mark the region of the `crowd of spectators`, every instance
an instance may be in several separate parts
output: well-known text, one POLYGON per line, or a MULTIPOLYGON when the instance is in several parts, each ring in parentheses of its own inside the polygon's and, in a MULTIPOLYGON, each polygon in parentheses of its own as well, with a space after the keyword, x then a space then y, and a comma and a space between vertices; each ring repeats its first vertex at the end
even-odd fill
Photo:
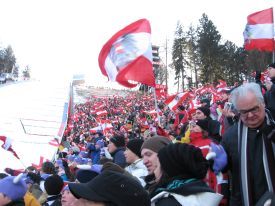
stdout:
MULTIPOLYGON (((114 206, 133 206, 202 205, 206 206, 225 205, 260 205, 268 199, 274 205, 274 193, 270 192, 274 183, 274 174, 268 173, 266 168, 274 168, 274 156, 269 158, 269 151, 274 143, 274 135, 273 104, 267 103, 272 113, 265 110, 264 97, 256 83, 247 83, 237 87, 229 87, 215 88, 215 98, 213 94, 213 87, 207 86, 205 91, 199 90, 187 91, 191 94, 186 98, 181 100, 176 98, 178 106, 171 108, 164 98, 157 100, 157 109, 153 95, 134 92, 126 97, 115 96, 103 97, 93 96, 83 104, 75 105, 73 114, 69 117, 67 126, 55 160, 44 162, 41 168, 29 167, 22 171, 7 169, 5 173, 0 173, 0 206, 20 205, 67 206, 79 205, 114 206), (259 140, 251 142, 250 136, 263 135, 263 143, 259 140), (242 143, 240 135, 246 135, 249 143, 242 143), (241 183, 250 178, 248 184, 252 183, 251 187, 246 187, 241 183), (248 158, 242 156, 242 150, 248 151, 248 158), (260 158, 266 150, 267 160, 260 158), (257 149, 264 144, 265 151, 257 149), (245 170, 250 172, 248 179, 245 170), (242 133, 237 129, 240 124, 242 133), (255 158, 253 151, 259 155, 255 158)), ((266 98, 270 99, 274 97, 274 84, 268 87, 266 98)), ((271 64, 269 68, 271 80, 275 78, 275 65, 271 64)))

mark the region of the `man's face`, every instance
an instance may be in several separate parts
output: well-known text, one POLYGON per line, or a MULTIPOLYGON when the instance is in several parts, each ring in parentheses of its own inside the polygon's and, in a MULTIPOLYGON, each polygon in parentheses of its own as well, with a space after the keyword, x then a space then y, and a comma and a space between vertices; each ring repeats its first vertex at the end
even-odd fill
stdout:
POLYGON ((128 164, 132 164, 134 162, 138 159, 139 159, 137 155, 130 150, 131 149, 126 148, 125 152, 124 153, 126 161, 128 164))
POLYGON ((271 67, 269 67, 268 70, 268 74, 270 78, 271 78, 275 77, 275 68, 271 67))
POLYGON ((141 154, 143 158, 143 162, 147 169, 149 174, 153 174, 154 171, 157 167, 158 158, 157 153, 149 149, 144 148, 143 150, 142 148, 141 154))
POLYGON ((196 120, 202 120, 206 118, 206 117, 202 111, 200 110, 196 110, 196 112, 194 118, 196 120))
POLYGON ((109 153, 113 153, 117 148, 113 142, 110 142, 108 145, 108 149, 109 153))
POLYGON ((259 102, 254 94, 250 92, 249 91, 245 97, 239 97, 239 100, 237 100, 237 104, 236 105, 237 109, 240 113, 240 117, 242 121, 247 127, 252 128, 256 128, 260 126, 263 122, 265 117, 265 107, 264 103, 259 102))

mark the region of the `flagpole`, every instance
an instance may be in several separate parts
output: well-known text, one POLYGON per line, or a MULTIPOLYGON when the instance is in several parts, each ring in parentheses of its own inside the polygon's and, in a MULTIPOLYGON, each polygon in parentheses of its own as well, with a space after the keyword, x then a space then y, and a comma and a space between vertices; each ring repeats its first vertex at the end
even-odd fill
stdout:
POLYGON ((155 108, 157 113, 158 123, 160 127, 160 119, 158 109, 157 103, 156 92, 155 87, 153 87, 153 91, 155 103, 155 108))
POLYGON ((20 158, 18 159, 24 168, 25 169, 27 169, 26 165, 25 165, 21 159, 20 158))

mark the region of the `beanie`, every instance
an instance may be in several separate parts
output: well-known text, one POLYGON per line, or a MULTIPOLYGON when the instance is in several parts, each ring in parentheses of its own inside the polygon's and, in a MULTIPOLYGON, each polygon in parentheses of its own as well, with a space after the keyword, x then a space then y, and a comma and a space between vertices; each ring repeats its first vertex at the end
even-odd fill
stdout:
POLYGON ((206 131, 208 131, 209 127, 208 126, 208 120, 204 119, 203 120, 199 120, 196 122, 196 126, 197 125, 200 127, 202 127, 200 128, 206 131))
POLYGON ((4 194, 5 195, 13 201, 24 197, 24 196, 27 191, 27 186, 25 182, 22 177, 23 177, 23 174, 21 174, 17 176, 8 176, 0 180, 0 193, 4 194))
POLYGON ((60 176, 56 175, 52 175, 48 177, 47 177, 44 183, 44 187, 46 192, 47 192, 48 195, 59 195, 62 190, 62 189, 64 185, 63 180, 60 176))
POLYGON ((207 117, 211 116, 210 115, 210 109, 206 107, 200 107, 196 109, 199 110, 202 112, 203 112, 203 114, 207 117))
POLYGON ((207 173, 208 167, 208 162, 204 157, 200 148, 188 144, 182 143, 177 143, 175 144, 169 144, 168 146, 164 147, 158 152, 158 156, 161 167, 164 171, 169 177, 173 177, 181 175, 185 178, 190 178, 203 179, 207 173))
POLYGON ((170 141, 168 138, 161 136, 154 136, 146 140, 143 144, 141 148, 141 150, 144 149, 149 149, 157 153, 158 153, 159 150, 167 145, 171 143, 171 139, 170 141))
POLYGON ((124 136, 120 135, 114 135, 110 140, 110 142, 115 143, 113 144, 117 147, 124 147, 125 145, 125 140, 124 136))
POLYGON ((134 139, 130 140, 127 144, 127 148, 130 150, 140 158, 141 158, 141 147, 144 141, 141 139, 134 139))

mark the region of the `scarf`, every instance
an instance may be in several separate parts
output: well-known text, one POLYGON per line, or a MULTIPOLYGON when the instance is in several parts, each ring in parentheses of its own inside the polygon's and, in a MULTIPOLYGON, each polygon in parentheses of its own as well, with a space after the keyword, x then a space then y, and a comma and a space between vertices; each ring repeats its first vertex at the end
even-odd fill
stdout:
MULTIPOLYGON (((244 125, 240 120, 238 126, 238 152, 240 156, 239 166, 240 170, 241 184, 242 199, 244 206, 248 206, 252 205, 252 196, 250 182, 249 183, 250 176, 250 172, 248 169, 248 148, 247 141, 248 127, 244 125)), ((274 138, 275 130, 273 126, 273 130, 268 132, 270 134, 266 134, 266 132, 262 132, 263 150, 263 163, 269 192, 274 193, 275 189, 275 144, 271 142, 271 138, 274 138)), ((275 125, 274 121, 269 113, 267 111, 266 116, 266 124, 270 127, 275 125)))

